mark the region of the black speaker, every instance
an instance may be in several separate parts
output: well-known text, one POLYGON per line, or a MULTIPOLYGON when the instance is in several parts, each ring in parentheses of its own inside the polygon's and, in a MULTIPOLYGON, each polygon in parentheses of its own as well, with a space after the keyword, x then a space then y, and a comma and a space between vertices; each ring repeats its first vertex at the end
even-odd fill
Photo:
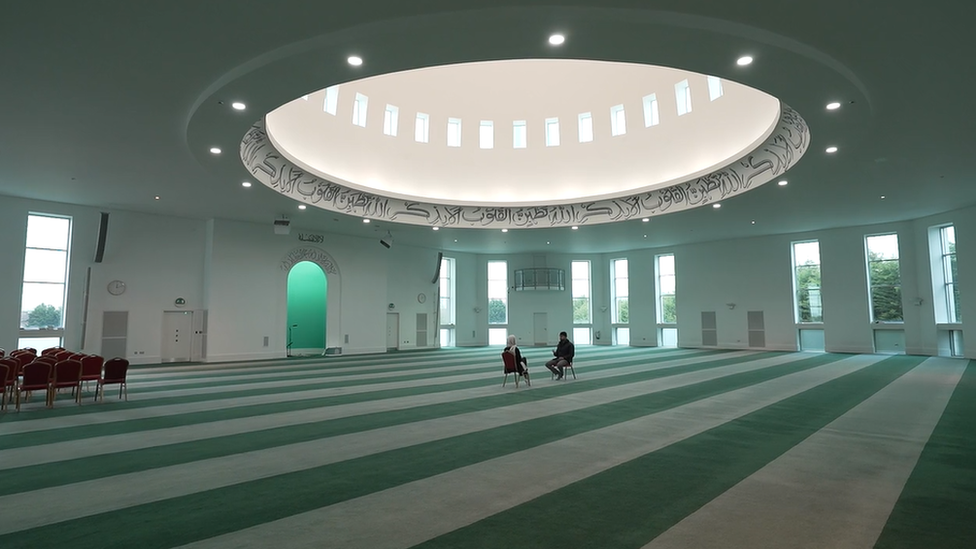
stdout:
POLYGON ((95 263, 101 263, 103 259, 105 246, 107 237, 109 214, 105 212, 101 212, 100 217, 99 229, 98 234, 94 260, 95 263))
POLYGON ((439 279, 441 266, 443 257, 443 253, 438 251, 434 274, 432 280, 432 284, 437 284, 439 279))

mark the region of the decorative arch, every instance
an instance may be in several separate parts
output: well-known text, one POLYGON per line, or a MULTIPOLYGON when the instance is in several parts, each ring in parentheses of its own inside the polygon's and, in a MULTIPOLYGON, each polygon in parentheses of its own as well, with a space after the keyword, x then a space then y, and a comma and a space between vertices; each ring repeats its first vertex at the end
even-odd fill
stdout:
MULTIPOLYGON (((326 251, 313 246, 301 246, 288 252, 278 265, 284 282, 281 287, 283 292, 282 299, 287 301, 287 277, 290 270, 299 262, 308 261, 318 265, 326 275, 327 284, 326 335, 326 348, 341 348, 343 343, 341 319, 341 276, 338 264, 332 256, 326 251)), ((282 330, 286 330, 286 326, 282 326, 282 330)))

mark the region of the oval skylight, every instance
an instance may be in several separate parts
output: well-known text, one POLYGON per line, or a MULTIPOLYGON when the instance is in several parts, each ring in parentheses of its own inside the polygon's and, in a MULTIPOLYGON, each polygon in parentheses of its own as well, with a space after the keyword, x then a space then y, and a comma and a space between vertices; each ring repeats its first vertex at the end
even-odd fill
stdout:
POLYGON ((495 206, 565 204, 633 195, 687 181, 724 167, 760 145, 772 132, 780 118, 780 101, 762 92, 730 81, 722 81, 722 95, 712 100, 706 75, 656 66, 576 60, 516 60, 449 65, 377 76, 338 85, 337 98, 322 90, 286 104, 266 116, 267 135, 277 150, 292 163, 326 180, 383 196, 441 204, 495 206), (401 130, 394 138, 384 131, 385 105, 395 105, 401 130), (648 97, 654 97, 654 124, 646 125, 648 97), (487 141, 485 121, 491 121, 491 147, 480 146, 487 141), (322 105, 333 100, 338 115, 332 117, 322 105), (620 133, 618 125, 626 121, 626 132, 620 133), (365 120, 362 127, 352 121, 365 120))

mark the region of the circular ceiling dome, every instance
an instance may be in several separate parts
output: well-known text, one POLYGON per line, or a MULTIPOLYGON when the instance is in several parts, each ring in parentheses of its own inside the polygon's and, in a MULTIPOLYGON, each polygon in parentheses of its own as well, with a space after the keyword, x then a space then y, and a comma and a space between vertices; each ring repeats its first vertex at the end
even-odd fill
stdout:
POLYGON ((276 150, 297 167, 324 180, 375 195, 442 205, 496 207, 561 205, 612 199, 647 193, 699 178, 735 163, 767 142, 782 121, 783 109, 777 98, 743 85, 683 70, 639 64, 577 60, 534 59, 455 64, 388 74, 345 83, 293 100, 266 115, 264 132, 276 150))

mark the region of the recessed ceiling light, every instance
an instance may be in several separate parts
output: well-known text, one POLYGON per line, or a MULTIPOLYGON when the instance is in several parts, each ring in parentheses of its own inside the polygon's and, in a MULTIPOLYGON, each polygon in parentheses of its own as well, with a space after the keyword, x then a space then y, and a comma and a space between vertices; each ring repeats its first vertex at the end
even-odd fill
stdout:
POLYGON ((778 183, 779 186, 786 186, 788 183, 788 181, 786 180, 780 180, 778 183))
POLYGON ((233 102, 232 104, 232 108, 236 110, 241 110, 241 111, 246 109, 246 105, 244 103, 240 102, 233 102))
POLYGON ((210 153, 217 155, 217 154, 221 154, 221 149, 217 147, 213 147, 209 149, 210 153))
POLYGON ((362 223, 363 222, 364 224, 368 224, 372 221, 369 219, 363 219, 362 223))
POLYGON ((565 39, 564 35, 560 34, 554 34, 549 37, 548 41, 552 45, 560 45, 564 43, 565 39))
POLYGON ((160 200, 160 196, 154 196, 154 200, 160 200))
POLYGON ((836 110, 840 108, 842 103, 838 102, 831 102, 826 105, 826 109, 829 110, 836 110))
POLYGON ((547 241, 546 244, 549 245, 550 243, 550 241, 547 241))
POLYGON ((646 233, 645 235, 643 235, 644 238, 648 238, 647 237, 646 233))
POLYGON ((751 222, 752 225, 755 225, 756 223, 755 219, 754 221, 753 219, 751 222))
POLYGON ((838 147, 834 146, 830 146, 825 149, 825 152, 830 154, 834 153, 838 151, 838 147))
POLYGON ((347 60, 348 63, 353 66, 361 66, 363 63, 363 59, 357 56, 350 56, 347 60))
POLYGON ((247 181, 243 181, 245 182, 242 182, 242 186, 246 188, 249 188, 253 185, 249 182, 247 181))
POLYGON ((456 243, 459 241, 456 239, 454 239, 454 242, 456 243))
POLYGON ((500 231, 507 234, 508 230, 507 228, 504 228, 500 231))
POLYGON ((572 226, 571 229, 574 230, 578 230, 579 227, 577 226, 572 226))
POLYGON ((742 66, 746 66, 752 63, 753 61, 753 57, 749 56, 742 56, 736 61, 737 65, 742 66))
POLYGON ((302 204, 298 206, 299 211, 300 210, 304 210, 308 207, 306 205, 302 204))
POLYGON ((642 222, 646 223, 649 222, 649 218, 642 218, 642 222))
POLYGON ((435 231, 439 231, 440 228, 438 227, 433 227, 432 230, 435 231))
POLYGON ((881 197, 880 197, 882 200, 886 198, 886 196, 885 195, 881 195, 881 197))
POLYGON ((717 209, 721 208, 721 204, 720 203, 716 203, 711 206, 715 209, 717 209))

